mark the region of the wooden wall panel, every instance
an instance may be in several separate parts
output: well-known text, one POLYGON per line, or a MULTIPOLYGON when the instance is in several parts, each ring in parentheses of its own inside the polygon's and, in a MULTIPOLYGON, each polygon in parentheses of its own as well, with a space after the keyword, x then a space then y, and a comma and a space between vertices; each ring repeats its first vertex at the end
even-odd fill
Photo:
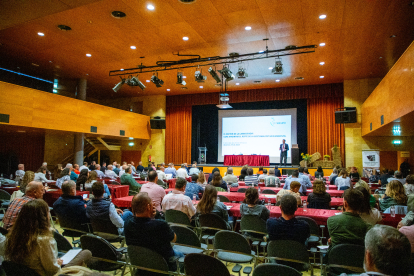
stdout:
POLYGON ((125 136, 143 139, 150 139, 150 129, 148 128, 150 117, 130 112, 104 106, 84 101, 53 94, 19 86, 4 82, 0 82, 0 113, 10 115, 10 120, 9 125, 13 125, 75 132, 90 133, 90 126, 97 126, 97 134, 103 135, 120 137, 120 130, 125 130, 125 136))

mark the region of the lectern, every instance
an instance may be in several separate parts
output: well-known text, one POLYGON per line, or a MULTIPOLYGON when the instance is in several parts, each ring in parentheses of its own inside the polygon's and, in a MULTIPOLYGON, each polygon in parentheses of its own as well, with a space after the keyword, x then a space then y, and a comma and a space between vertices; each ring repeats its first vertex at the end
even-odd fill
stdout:
POLYGON ((205 147, 200 147, 198 148, 199 150, 199 154, 198 163, 201 164, 206 164, 206 156, 207 148, 205 147))

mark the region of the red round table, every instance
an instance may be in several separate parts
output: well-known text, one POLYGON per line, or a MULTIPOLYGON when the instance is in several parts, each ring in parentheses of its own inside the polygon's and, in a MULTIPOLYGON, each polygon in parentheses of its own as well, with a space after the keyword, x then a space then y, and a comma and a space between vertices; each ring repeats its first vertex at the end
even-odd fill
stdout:
POLYGON ((169 188, 175 188, 176 178, 171 178, 173 179, 169 179, 167 182, 169 188))
MULTIPOLYGON (((47 202, 50 207, 53 207, 53 203, 62 195, 62 190, 60 189, 52 189, 52 191, 48 191, 43 195, 43 199, 47 202)), ((83 194, 87 194, 89 198, 89 191, 76 191, 76 195, 78 196, 82 196, 83 194)))
POLYGON ((9 187, 1 186, 0 189, 1 189, 7 192, 11 195, 16 191, 19 191, 20 189, 20 187, 9 187))
POLYGON ((114 185, 108 184, 110 185, 107 185, 112 197, 112 199, 124 197, 128 196, 129 192, 129 185, 114 185))

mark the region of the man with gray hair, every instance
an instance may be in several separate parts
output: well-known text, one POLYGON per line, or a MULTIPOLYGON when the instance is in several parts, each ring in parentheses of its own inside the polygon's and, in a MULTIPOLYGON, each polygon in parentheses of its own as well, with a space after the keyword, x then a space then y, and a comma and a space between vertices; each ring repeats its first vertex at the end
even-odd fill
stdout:
POLYGON ((364 268, 366 273, 360 275, 395 275, 404 276, 409 275, 411 266, 411 248, 410 243, 406 236, 393 227, 384 225, 377 225, 368 231, 365 237, 365 249, 364 268))
POLYGON ((233 173, 233 169, 232 167, 228 167, 227 170, 227 172, 225 176, 223 177, 223 181, 224 181, 230 184, 234 183, 238 183, 238 178, 233 173))
POLYGON ((100 164, 96 164, 95 167, 95 172, 96 172, 98 177, 103 178, 105 176, 103 172, 102 173, 100 164))
POLYGON ((194 163, 189 171, 189 174, 190 176, 194 174, 198 175, 200 171, 199 170, 197 167, 197 165, 198 164, 194 163))
POLYGON ((18 165, 18 169, 15 173, 15 181, 19 181, 20 182, 23 178, 25 174, 24 168, 24 164, 20 164, 18 165))
MULTIPOLYGON (((69 221, 73 222, 78 225, 89 223, 89 220, 86 215, 86 205, 85 201, 82 196, 76 196, 76 183, 71 180, 68 181, 64 181, 61 188, 62 190, 62 194, 53 205, 54 211, 60 219, 64 219, 65 221, 69 221)), ((85 230, 88 228, 85 224, 85 230)))
POLYGON ((132 174, 132 167, 125 164, 123 166, 122 164, 121 170, 120 170, 118 175, 119 175, 120 178, 125 172, 125 170, 128 166, 129 167, 131 168, 131 172, 132 174))
POLYGON ((69 169, 70 173, 69 171, 70 180, 76 181, 78 178, 78 173, 77 175, 74 171, 74 168, 72 164, 71 163, 67 163, 69 164, 66 164, 66 168, 69 169))
POLYGON ((176 173, 176 178, 182 178, 187 179, 188 177, 186 166, 184 163, 182 165, 181 163, 181 168, 178 169, 176 173))
POLYGON ((404 178, 403 177, 402 173, 399 171, 395 171, 394 173, 394 177, 388 178, 387 180, 389 184, 392 180, 396 180, 399 181, 402 185, 406 184, 406 179, 404 178))
POLYGON ((113 169, 113 165, 109 165, 108 164, 107 169, 105 172, 105 177, 114 178, 118 177, 117 176, 117 174, 111 169, 113 169))
POLYGON ((271 169, 269 170, 269 174, 266 178, 265 176, 265 186, 268 187, 280 187, 280 180, 279 178, 275 176, 275 169, 271 169))

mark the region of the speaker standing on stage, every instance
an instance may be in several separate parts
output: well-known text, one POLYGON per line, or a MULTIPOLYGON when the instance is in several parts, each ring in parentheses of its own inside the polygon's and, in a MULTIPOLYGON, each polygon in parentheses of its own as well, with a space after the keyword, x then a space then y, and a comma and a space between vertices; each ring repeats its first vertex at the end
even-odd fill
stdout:
POLYGON ((280 167, 283 163, 283 158, 284 160, 284 166, 288 165, 287 164, 287 152, 289 149, 289 148, 288 144, 284 143, 287 141, 284 139, 281 141, 284 142, 280 145, 280 149, 279 150, 281 151, 280 156, 280 167))

